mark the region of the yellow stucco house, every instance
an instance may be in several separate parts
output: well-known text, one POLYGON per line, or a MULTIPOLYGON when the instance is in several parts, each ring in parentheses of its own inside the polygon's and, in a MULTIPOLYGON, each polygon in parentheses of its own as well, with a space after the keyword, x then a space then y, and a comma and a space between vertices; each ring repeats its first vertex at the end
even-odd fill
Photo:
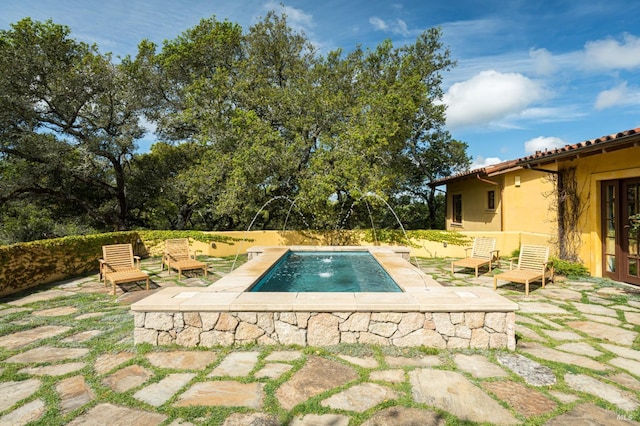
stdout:
POLYGON ((638 236, 629 233, 629 217, 640 212, 640 127, 552 150, 537 152, 530 156, 470 171, 431 182, 430 186, 439 187, 446 186, 447 211, 445 228, 473 235, 490 235, 496 237, 502 254, 508 254, 522 243, 549 245, 555 255, 564 259, 583 262, 593 276, 606 277, 640 286, 640 261, 638 236))

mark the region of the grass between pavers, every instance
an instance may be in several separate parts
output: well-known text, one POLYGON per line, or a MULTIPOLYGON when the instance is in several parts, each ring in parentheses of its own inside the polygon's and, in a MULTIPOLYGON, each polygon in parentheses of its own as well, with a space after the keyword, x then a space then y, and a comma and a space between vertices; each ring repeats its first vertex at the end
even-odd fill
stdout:
MULTIPOLYGON (((233 348, 225 347, 206 348, 156 347, 149 345, 133 345, 133 320, 128 306, 119 304, 113 296, 105 294, 80 293, 73 295, 23 306, 29 310, 6 315, 0 325, 0 336, 44 325, 72 326, 71 330, 58 336, 48 338, 16 350, 0 349, 0 381, 26 380, 33 376, 17 372, 27 365, 1 362, 9 357, 41 345, 88 348, 90 354, 78 360, 87 363, 81 370, 57 377, 43 376, 37 377, 42 383, 40 389, 28 399, 20 402, 19 407, 40 398, 46 403, 45 415, 33 424, 46 425, 63 425, 101 403, 109 403, 162 413, 168 416, 167 424, 176 419, 186 420, 198 424, 220 424, 232 413, 254 411, 246 408, 232 407, 173 407, 180 394, 197 382, 223 380, 228 378, 206 377, 232 351, 259 351, 260 355, 254 373, 265 365, 264 359, 273 351, 290 349, 302 351, 302 358, 287 362, 294 367, 277 379, 247 377, 232 379, 244 383, 264 382, 266 396, 262 412, 272 414, 284 423, 306 414, 343 413, 349 416, 353 425, 359 425, 371 417, 374 412, 386 407, 399 406, 427 409, 440 415, 450 424, 476 424, 471 422, 462 422, 448 413, 413 401, 409 379, 402 383, 378 383, 396 391, 400 397, 391 401, 385 401, 364 413, 344 412, 322 406, 321 401, 332 395, 356 384, 370 381, 371 371, 393 368, 385 363, 385 356, 419 357, 426 355, 435 355, 441 359, 443 365, 432 368, 447 370, 458 370, 452 358, 457 353, 484 355, 490 361, 498 365, 495 351, 472 350, 444 351, 422 348, 401 348, 346 344, 326 348, 247 345, 233 348), (311 355, 324 357, 347 364, 359 374, 357 379, 341 387, 324 392, 287 411, 280 407, 275 396, 277 389, 297 372, 311 355), (153 407, 133 397, 135 392, 172 374, 186 371, 155 367, 145 358, 146 353, 173 350, 212 351, 217 354, 216 360, 202 371, 189 371, 197 376, 160 407, 153 407), (95 394, 95 400, 63 416, 60 408, 61 400, 55 386, 62 380, 81 374, 95 394), (115 392, 102 383, 103 379, 118 370, 131 365, 138 365, 152 372, 152 377, 140 386, 121 393, 115 392), (134 355, 132 359, 99 376, 93 371, 93 364, 100 355, 128 352, 134 355), (378 367, 371 369, 350 364, 337 355, 370 356, 378 361, 378 367), (66 316, 46 317, 34 316, 33 312, 63 306, 74 306, 78 311, 66 316), (82 343, 62 343, 61 339, 88 330, 102 330, 102 334, 82 343), (76 320, 77 315, 96 312, 105 312, 103 316, 76 320)), ((568 373, 585 374, 619 387, 606 379, 606 374, 525 354, 530 358, 552 369, 558 380, 553 390, 580 396, 576 402, 568 404, 559 401, 545 388, 527 386, 524 379, 507 369, 503 368, 509 375, 508 379, 540 392, 558 404, 558 408, 550 413, 526 419, 503 401, 495 399, 525 425, 539 425, 580 403, 589 402, 630 418, 640 418, 640 409, 632 413, 624 413, 611 404, 592 395, 576 392, 565 384, 564 375, 568 373)), ((434 278, 439 281, 441 277, 457 285, 472 285, 463 279, 451 276, 448 259, 418 259, 421 267, 436 271, 434 278)), ((604 353, 596 361, 604 362, 618 356, 599 346, 600 340, 572 330, 584 337, 583 341, 604 353)), ((218 279, 212 271, 229 272, 233 258, 215 262, 210 268, 210 278, 218 279)), ((630 300, 640 300, 640 296, 631 294, 608 297, 620 306, 630 300)), ((463 371, 458 371, 478 387, 483 382, 503 380, 498 378, 478 379, 463 371)), ((594 280, 595 289, 619 285, 613 282, 594 280)), ((558 302, 574 316, 581 317, 581 313, 565 302, 558 302)), ((562 342, 546 337, 544 345, 553 348, 562 342)), ((510 296, 520 297, 522 292, 515 288, 502 291, 510 296)), ((540 334, 546 329, 544 325, 525 325, 540 334)), ((583 290, 582 303, 589 303, 588 295, 592 290, 583 290)), ((416 367, 402 367, 406 375, 416 367)), ((554 318, 555 323, 564 326, 563 319, 554 318)), ((618 310, 618 320, 625 321, 624 315, 618 310)), ((640 338, 632 345, 637 350, 640 346, 640 338)), ((175 272, 171 278, 163 277, 163 282, 178 277, 175 272)), ((640 332, 640 326, 634 326, 632 330, 640 332)), ((16 408, 16 405, 0 415, 16 408)))

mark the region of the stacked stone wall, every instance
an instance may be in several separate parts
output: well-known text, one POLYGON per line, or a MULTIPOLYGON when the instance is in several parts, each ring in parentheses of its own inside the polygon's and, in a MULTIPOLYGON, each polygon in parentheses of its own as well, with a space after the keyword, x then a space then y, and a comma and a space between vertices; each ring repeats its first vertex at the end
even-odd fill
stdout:
POLYGON ((134 312, 135 323, 134 340, 136 344, 168 345, 175 344, 188 347, 206 347, 248 344, 317 346, 321 347, 345 343, 373 344, 386 346, 407 347, 423 346, 440 349, 515 349, 515 312, 439 312, 435 313, 413 312, 398 313, 352 312, 134 312))

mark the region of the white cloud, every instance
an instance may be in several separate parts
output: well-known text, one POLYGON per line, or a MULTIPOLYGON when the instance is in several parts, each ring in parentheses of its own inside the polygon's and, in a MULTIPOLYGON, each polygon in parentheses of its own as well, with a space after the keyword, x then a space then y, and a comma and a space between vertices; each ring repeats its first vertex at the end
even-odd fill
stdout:
POLYGON ((472 170, 485 167, 503 162, 504 161, 497 157, 485 157, 479 156, 475 158, 474 158, 470 168, 472 170))
POLYGON ((473 125, 486 124, 504 119, 522 113, 531 105, 546 98, 548 94, 541 83, 530 79, 521 74, 515 73, 502 73, 492 70, 480 73, 468 80, 453 84, 443 97, 443 101, 447 106, 447 125, 453 128, 473 125))
POLYGON ((380 18, 376 17, 370 17, 369 22, 376 30, 381 31, 388 31, 394 34, 398 34, 406 37, 412 35, 412 34, 421 32, 421 30, 411 31, 404 20, 400 19, 386 21, 380 18))
POLYGON ((608 108, 617 106, 634 105, 640 104, 640 90, 636 87, 629 87, 625 81, 614 88, 600 92, 597 97, 594 107, 598 110, 602 110, 608 108))
POLYGON ((586 68, 607 69, 632 69, 640 67, 640 38, 634 36, 630 34, 625 34, 621 42, 612 38, 602 40, 587 42, 584 49, 585 61, 586 68))
POLYGON ((377 17, 370 17, 369 22, 373 25, 376 30, 387 31, 388 27, 385 21, 377 17))
POLYGON ((306 13, 302 10, 291 6, 287 6, 273 2, 269 2, 264 5, 264 10, 282 10, 287 18, 287 24, 296 30, 306 32, 316 26, 312 15, 306 13))
POLYGON ((534 154, 539 151, 549 150, 562 147, 568 144, 561 139, 557 137, 545 137, 541 136, 529 140, 524 143, 526 154, 534 154))
POLYGON ((552 54, 546 49, 532 49, 529 51, 529 55, 533 62, 533 65, 536 72, 541 75, 549 75, 553 73, 557 68, 552 54))
POLYGON ((595 109, 600 110, 605 109, 625 102, 625 95, 627 94, 628 90, 626 82, 624 82, 619 85, 609 90, 606 90, 599 93, 595 105, 595 109))

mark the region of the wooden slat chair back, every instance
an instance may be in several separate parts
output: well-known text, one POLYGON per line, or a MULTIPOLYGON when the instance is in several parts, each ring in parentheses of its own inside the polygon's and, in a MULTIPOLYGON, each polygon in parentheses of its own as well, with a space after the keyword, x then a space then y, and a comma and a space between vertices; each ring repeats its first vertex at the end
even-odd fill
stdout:
POLYGON ((473 247, 464 249, 467 255, 471 249, 471 255, 464 258, 452 261, 451 268, 453 274, 455 266, 466 268, 471 268, 475 270, 475 277, 478 277, 478 268, 487 264, 490 272, 492 270, 493 262, 499 260, 499 250, 495 250, 496 243, 496 239, 487 237, 478 237, 474 239, 473 247))
POLYGON ((163 256, 162 269, 164 269, 164 265, 166 265, 170 274, 172 268, 178 270, 178 280, 181 280, 182 270, 187 270, 202 269, 206 278, 208 270, 208 264, 195 260, 195 254, 190 254, 189 242, 188 238, 179 238, 177 239, 169 239, 165 240, 165 251, 163 256))
POLYGON ((149 290, 149 275, 140 269, 140 258, 133 255, 132 244, 116 244, 112 245, 106 245, 102 247, 103 257, 100 261, 100 273, 106 286, 108 282, 112 282, 113 293, 115 296, 116 288, 116 284, 146 280, 146 289, 149 290))
POLYGON ((172 260, 177 261, 182 260, 186 260, 190 259, 189 246, 189 240, 186 238, 180 238, 178 239, 171 239, 165 240, 165 253, 170 256, 172 260))
POLYGON ((520 252, 518 258, 518 264, 513 269, 513 261, 516 258, 510 259, 510 270, 494 276, 494 289, 496 289, 498 279, 525 284, 525 294, 529 295, 529 283, 535 281, 540 280, 544 289, 546 277, 550 272, 550 279, 553 280, 553 267, 548 264, 549 254, 549 247, 536 245, 521 245, 520 252))

